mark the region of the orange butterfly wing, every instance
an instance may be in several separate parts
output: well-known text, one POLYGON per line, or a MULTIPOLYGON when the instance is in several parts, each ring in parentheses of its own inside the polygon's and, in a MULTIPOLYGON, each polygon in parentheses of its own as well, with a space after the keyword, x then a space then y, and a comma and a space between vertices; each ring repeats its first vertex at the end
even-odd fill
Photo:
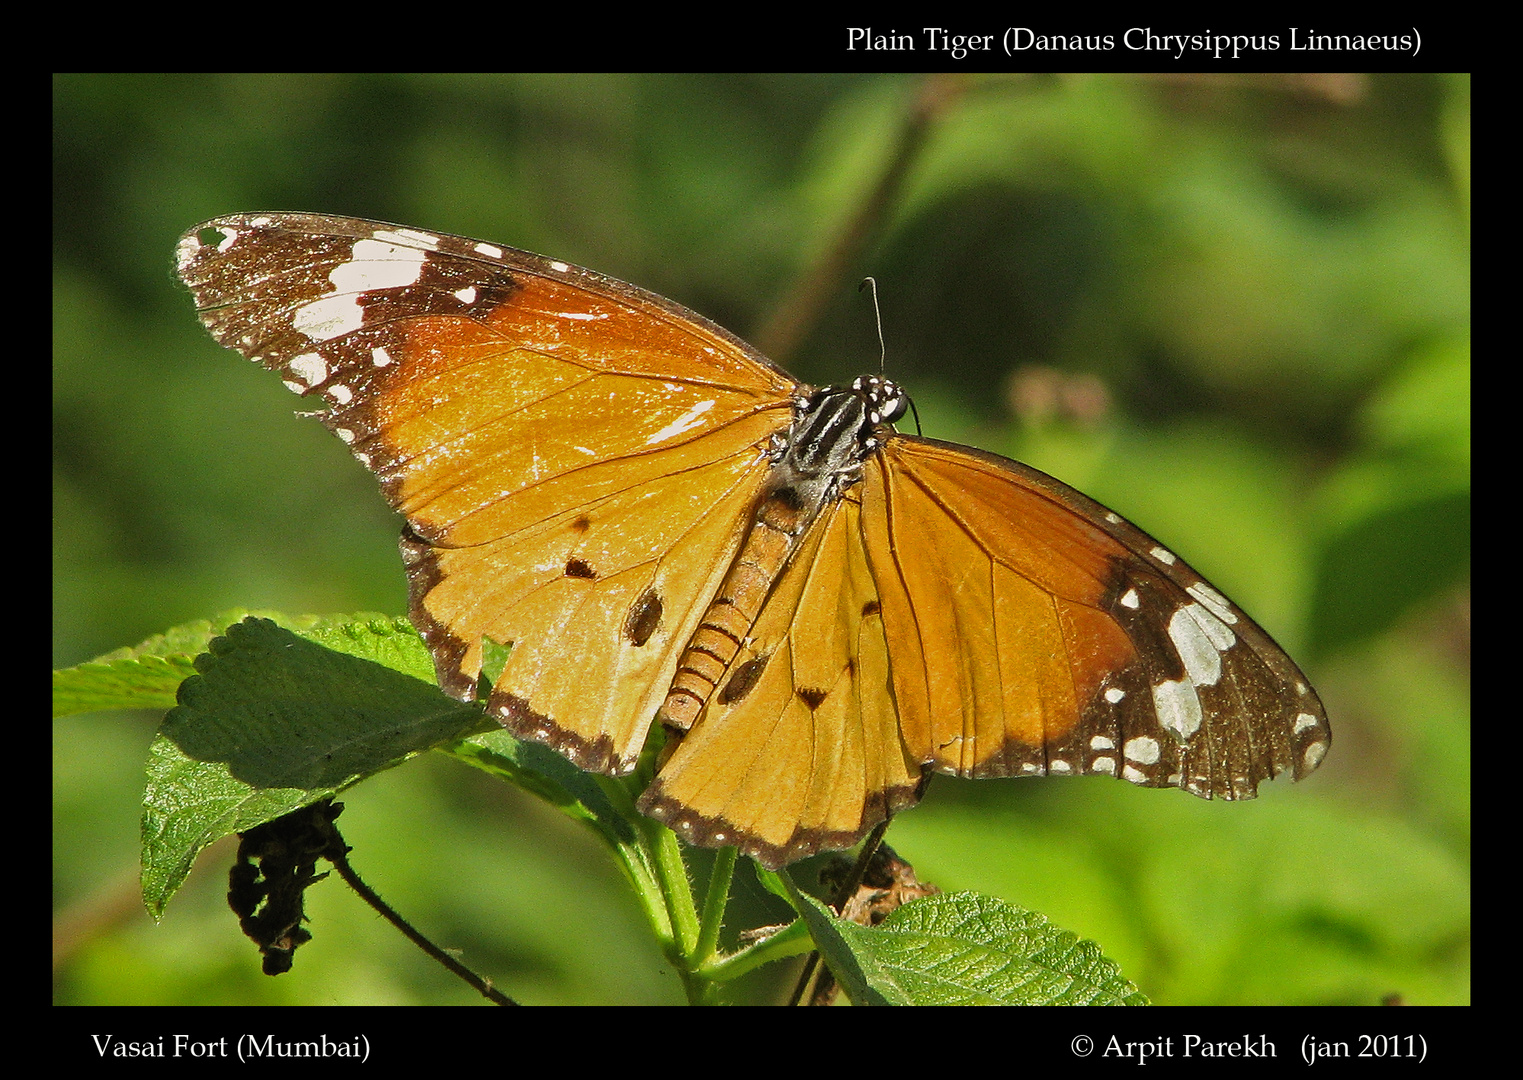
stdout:
POLYGON ((726 331, 658 296, 562 263, 472 240, 358 220, 292 214, 248 215, 208 221, 181 240, 179 268, 213 337, 284 375, 291 390, 324 401, 322 419, 377 476, 389 501, 409 522, 401 543, 410 583, 411 615, 434 654, 442 687, 459 698, 473 697, 485 639, 514 646, 490 699, 489 709, 516 735, 546 741, 585 768, 614 773, 632 768, 677 660, 742 537, 772 439, 790 424, 794 382, 726 331))
POLYGON ((1178 786, 1203 797, 1252 798, 1260 781, 1290 770, 1298 780, 1318 765, 1331 740, 1325 712, 1305 677, 1264 631, 1173 554, 1111 511, 1045 474, 1005 458, 934 440, 896 435, 867 464, 863 488, 863 537, 881 599, 904 740, 942 771, 971 776, 1104 773, 1147 786, 1178 786))

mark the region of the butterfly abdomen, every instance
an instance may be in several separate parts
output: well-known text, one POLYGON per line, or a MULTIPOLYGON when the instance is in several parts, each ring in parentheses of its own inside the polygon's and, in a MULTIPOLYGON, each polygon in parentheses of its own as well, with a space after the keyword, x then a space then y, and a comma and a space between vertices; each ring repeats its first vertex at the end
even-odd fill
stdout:
MULTIPOLYGON (((875 418, 870 418, 868 397, 856 389, 828 388, 805 399, 779 449, 745 539, 715 599, 711 603, 685 651, 657 719, 671 730, 688 731, 725 678, 774 586, 822 508, 860 478, 862 458, 873 448, 870 440, 875 418)), ((769 658, 760 655, 735 670, 720 693, 723 704, 740 699, 754 684, 769 658)))
MULTIPOLYGON (((750 530, 717 595, 708 608, 681 659, 675 677, 656 719, 668 727, 684 731, 690 728, 725 675, 749 633, 771 589, 797 547, 798 541, 819 508, 800 505, 795 488, 784 488, 766 495, 757 507, 750 530)), ((748 662, 754 670, 737 672, 725 690, 730 695, 743 694, 766 662, 764 657, 748 662)))

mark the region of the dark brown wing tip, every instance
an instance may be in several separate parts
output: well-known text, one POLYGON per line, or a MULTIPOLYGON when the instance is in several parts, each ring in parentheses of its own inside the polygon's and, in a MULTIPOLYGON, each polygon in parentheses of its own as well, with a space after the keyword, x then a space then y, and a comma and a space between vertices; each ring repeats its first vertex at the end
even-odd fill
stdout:
POLYGON ((877 793, 865 806, 861 824, 854 830, 819 830, 797 829, 786 844, 774 844, 749 834, 723 818, 702 815, 664 793, 661 779, 657 777, 639 800, 637 806, 641 813, 665 824, 687 843, 702 847, 735 847, 767 869, 775 871, 819 852, 845 850, 854 846, 878 823, 918 801, 917 788, 896 788, 877 793))
POLYGON ((611 776, 628 775, 635 766, 637 758, 622 759, 618 756, 611 736, 605 732, 590 740, 557 724, 554 720, 532 709, 526 700, 506 692, 493 692, 487 711, 509 732, 522 741, 542 743, 563 756, 583 770, 611 776))
POLYGON ((1290 764, 1293 779, 1298 781, 1309 775, 1319 767, 1331 746, 1331 733, 1330 726, 1319 700, 1308 688, 1305 692, 1313 699, 1292 723, 1291 740, 1292 760, 1290 764))

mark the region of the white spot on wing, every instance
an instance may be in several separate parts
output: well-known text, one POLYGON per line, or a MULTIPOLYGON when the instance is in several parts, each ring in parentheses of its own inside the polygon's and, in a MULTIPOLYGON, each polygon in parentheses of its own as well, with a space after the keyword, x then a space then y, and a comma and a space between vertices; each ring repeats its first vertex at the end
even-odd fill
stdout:
POLYGON ((394 230, 388 229, 377 230, 373 235, 377 241, 404 244, 411 243, 420 244, 432 250, 437 250, 439 242, 439 236, 409 228, 399 228, 394 230))
POLYGON ((193 233, 183 237, 177 246, 176 257, 177 269, 183 274, 186 268, 191 265, 201 247, 200 239, 193 233))
POLYGON ((328 376, 328 369, 326 363, 318 353, 309 353, 294 357, 287 366, 290 373, 300 378, 309 386, 316 385, 324 381, 328 376))
POLYGON ((1129 590, 1119 599, 1122 606, 1135 610, 1140 609, 1140 597, 1134 588, 1129 590))
POLYGON ((484 242, 477 242, 474 247, 477 252, 494 259, 502 259, 505 253, 503 248, 484 242))
POLYGON ((1188 678, 1175 681, 1163 681, 1153 687, 1152 693, 1155 710, 1161 725, 1183 743, 1187 741, 1199 730, 1203 720, 1202 708, 1194 685, 1188 678))
MULTIPOLYGON (((198 231, 183 236, 177 246, 177 268, 182 272, 192 263, 203 246, 198 231)), ((228 226, 214 226, 222 234, 222 238, 216 246, 217 253, 226 253, 231 247, 239 236, 238 230, 228 226)))
POLYGON ((1236 643, 1236 637, 1226 625, 1201 604, 1191 604, 1177 610, 1171 619, 1168 628, 1169 636, 1183 662, 1190 680, 1198 686, 1213 685, 1220 679, 1221 671, 1220 654, 1236 643))
POLYGON ((463 303, 469 305, 475 303, 477 296, 477 290, 475 286, 467 286, 453 293, 453 295, 463 303))
POLYGON ((1219 593, 1204 582, 1198 582, 1186 591, 1198 600, 1217 617, 1227 623, 1234 625, 1237 621, 1237 617, 1231 610, 1230 603, 1219 593))
POLYGON ((352 248, 350 260, 335 267, 329 276, 335 292, 296 309, 292 319, 293 328, 313 340, 325 342, 361 328, 364 313, 359 301, 360 295, 371 291, 410 286, 419 280, 428 252, 375 239, 357 240, 352 248))
POLYGON ((358 329, 363 324, 363 311, 354 295, 327 296, 307 304, 293 312, 292 327, 314 341, 327 341, 358 329))
POLYGON ((647 440, 646 445, 650 445, 665 441, 698 426, 703 415, 712 409, 716 402, 712 400, 706 400, 695 404, 673 423, 651 435, 647 440))
POLYGON ((351 291, 356 292, 410 286, 419 280, 428 253, 413 248, 387 243, 378 238, 356 241, 350 261, 335 267, 328 277, 338 291, 351 291))
POLYGON ((1127 759, 1145 765, 1155 764, 1160 758, 1160 747, 1158 741, 1148 736, 1138 736, 1126 741, 1123 751, 1127 759))
POLYGON ((1154 558, 1166 565, 1173 565, 1176 561, 1176 556, 1167 550, 1159 546, 1155 546, 1150 553, 1154 558))
POLYGON ((1111 687, 1106 690, 1104 696, 1107 702, 1114 704, 1118 703, 1126 697, 1126 691, 1116 687, 1111 687))

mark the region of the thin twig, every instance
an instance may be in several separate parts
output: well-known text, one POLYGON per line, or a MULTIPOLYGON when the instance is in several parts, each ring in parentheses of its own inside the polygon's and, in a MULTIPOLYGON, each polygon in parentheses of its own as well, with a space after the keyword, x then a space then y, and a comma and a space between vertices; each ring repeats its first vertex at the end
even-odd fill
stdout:
MULTIPOLYGON (((876 826, 865 841, 851 871, 836 892, 832 905, 836 912, 840 913, 862 882, 868 863, 880 845, 891 819, 885 819, 876 826)), ((810 954, 788 1002, 790 1006, 797 1005, 801 1000, 820 963, 820 953, 816 951, 810 954)))
MULTIPOLYGON (((377 912, 429 955, 472 986, 490 1000, 499 1005, 510 1006, 519 1004, 495 988, 489 980, 473 972, 414 928, 365 883, 355 873, 342 850, 332 850, 324 854, 334 865, 341 878, 377 912)), ((341 842, 336 849, 344 847, 341 842)))
POLYGON ((842 277, 891 208, 912 165, 916 161, 936 123, 960 97, 966 81, 957 75, 930 75, 921 82, 904 122, 893 154, 878 181, 838 235, 774 308, 773 314, 753 339, 759 350, 775 360, 784 361, 818 320, 821 312, 838 289, 842 277))

